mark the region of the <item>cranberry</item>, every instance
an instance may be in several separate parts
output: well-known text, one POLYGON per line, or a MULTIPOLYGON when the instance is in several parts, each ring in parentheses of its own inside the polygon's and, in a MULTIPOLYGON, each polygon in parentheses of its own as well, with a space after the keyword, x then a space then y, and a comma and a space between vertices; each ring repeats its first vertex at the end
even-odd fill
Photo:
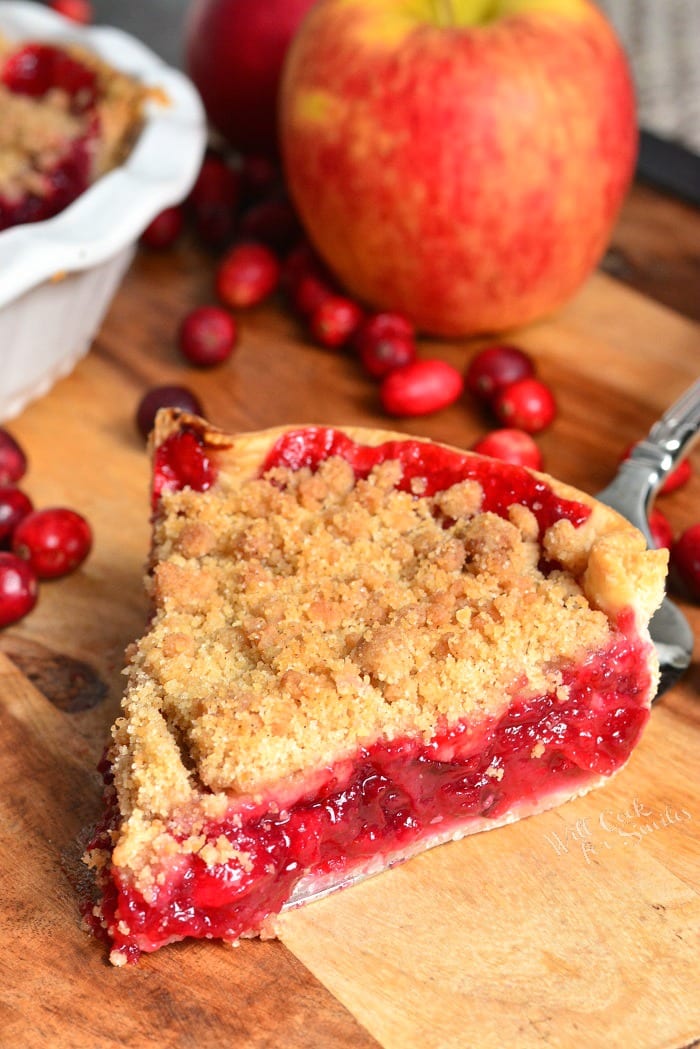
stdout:
POLYGON ((21 447, 12 435, 6 430, 0 427, 0 485, 13 484, 20 480, 26 472, 27 466, 27 460, 26 455, 21 447))
POLYGON ((498 344, 487 347, 476 354, 469 364, 465 376, 465 384, 467 389, 482 400, 490 401, 508 385, 534 375, 534 367, 530 357, 517 347, 505 344, 498 344))
POLYGON ((203 306, 195 309, 186 315, 181 324, 178 336, 180 349, 188 361, 198 367, 212 367, 225 361, 232 353, 237 337, 237 325, 231 314, 217 306, 203 306))
POLYGON ((374 378, 381 378, 396 368, 412 362, 416 358, 415 332, 412 323, 401 314, 386 312, 372 314, 361 323, 353 339, 354 347, 365 370, 374 378))
POLYGON ((281 183, 281 174, 276 164, 268 156, 253 154, 247 154, 242 157, 240 173, 243 193, 248 201, 259 201, 274 190, 281 183))
POLYGON ((271 250, 264 245, 252 242, 237 245, 225 255, 218 268, 216 278, 216 287, 218 295, 225 304, 232 308, 250 307, 259 304, 274 291, 279 281, 280 267, 277 258, 271 250))
POLYGON ((187 486, 197 491, 206 491, 216 480, 216 467, 203 443, 201 436, 192 430, 185 429, 169 436, 156 450, 154 470, 153 505, 155 506, 161 494, 165 491, 178 491, 187 486))
POLYGON ((541 470, 543 466, 542 456, 539 448, 530 434, 518 429, 505 428, 492 431, 473 445, 473 451, 505 462, 530 468, 536 470, 541 470))
POLYGON ((311 273, 300 275, 291 294, 292 305, 296 313, 305 318, 309 318, 316 313, 325 301, 329 298, 335 297, 337 293, 330 283, 322 278, 311 273))
POLYGON ((649 512, 648 523, 654 546, 658 548, 671 548, 673 541, 673 532, 670 523, 664 514, 655 507, 649 512))
POLYGON ((33 504, 27 495, 18 488, 11 486, 1 486, 0 491, 0 547, 9 544, 16 527, 19 523, 33 508, 33 504))
POLYGON ((326 297, 338 292, 335 281, 309 244, 304 241, 286 255, 281 274, 281 286, 296 313, 305 318, 309 317, 326 297))
POLYGON ((692 467, 688 459, 684 459, 666 477, 664 482, 659 490, 659 494, 668 494, 672 492, 686 484, 692 475, 692 467))
POLYGON ((309 318, 309 326, 314 339, 320 344, 328 348, 339 348, 347 344, 356 330, 362 318, 362 311, 358 304, 344 296, 332 294, 321 299, 309 318))
POLYGON ((240 193, 240 177, 224 160, 213 152, 209 152, 205 157, 197 179, 188 199, 193 213, 196 231, 202 241, 209 247, 221 247, 231 239, 235 230, 236 214, 240 193))
POLYGON ((264 200, 251 206, 241 217, 239 225, 239 234, 243 238, 264 243, 276 251, 286 251, 299 239, 300 227, 296 212, 286 197, 276 197, 264 200))
POLYGON ((144 438, 148 437, 152 428, 158 411, 162 408, 176 408, 197 415, 203 415, 203 409, 195 394, 185 387, 176 385, 165 385, 152 388, 144 394, 138 406, 136 416, 136 423, 137 427, 144 438))
POLYGON ((373 344, 369 340, 364 340, 359 354, 362 365, 365 370, 371 377, 381 379, 393 371, 415 361, 416 357, 416 346, 413 338, 398 334, 388 333, 381 337, 373 344))
POLYGON ((165 209, 154 218, 141 235, 140 242, 147 247, 154 250, 162 250, 170 248, 178 238, 183 228, 183 212, 181 207, 177 206, 165 209))
POLYGON ((87 0, 50 0, 49 5, 54 11, 62 15, 66 18, 77 23, 86 25, 93 21, 93 12, 91 3, 87 0))
POLYGON ((372 345, 385 336, 390 335, 396 335, 408 339, 415 339, 415 330, 413 325, 403 314, 392 312, 381 312, 368 315, 358 329, 354 341, 357 352, 361 355, 365 343, 372 345))
POLYGON ((688 527, 671 546, 671 562, 681 583, 694 600, 700 601, 700 523, 688 527))
POLYGON ((320 277, 325 275, 325 267, 311 246, 307 241, 303 240, 289 251, 284 260, 281 276, 281 283, 284 291, 288 293, 292 292, 298 280, 309 273, 320 277))
POLYGON ((14 531, 12 547, 14 553, 28 562, 39 579, 50 579, 65 575, 75 570, 87 558, 92 546, 92 533, 88 522, 79 513, 67 508, 58 507, 33 511, 23 518, 14 531))
POLYGON ((31 566, 24 560, 9 552, 0 552, 0 627, 6 626, 22 618, 34 608, 38 595, 37 577, 31 566))
POLYGON ((494 412, 501 423, 508 427, 513 427, 524 430, 528 433, 537 433, 546 428, 553 420, 556 414, 556 402, 550 389, 542 382, 533 378, 525 378, 511 384, 496 394, 493 403, 494 412))
MULTIPOLYGON (((692 467, 689 459, 684 459, 667 475, 657 494, 668 494, 678 489, 686 484, 692 475, 692 467)), ((629 457, 635 445, 633 444, 627 447, 621 458, 624 460, 629 457)))
POLYGON ((416 416, 431 413, 450 405, 461 395, 463 388, 462 374, 452 365, 439 359, 415 361, 389 373, 382 382, 380 389, 380 396, 383 408, 390 414, 398 416, 416 416))

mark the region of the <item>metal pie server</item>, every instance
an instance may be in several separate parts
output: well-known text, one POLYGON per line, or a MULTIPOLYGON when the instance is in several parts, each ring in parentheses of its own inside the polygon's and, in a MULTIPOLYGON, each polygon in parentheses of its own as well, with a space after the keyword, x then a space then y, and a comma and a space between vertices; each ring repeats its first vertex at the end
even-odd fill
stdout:
MULTIPOLYGON (((700 378, 669 408, 644 438, 636 444, 610 484, 596 498, 623 515, 643 533, 649 546, 653 545, 648 523, 648 516, 654 497, 668 475, 686 456, 700 432, 700 378)), ((687 619, 666 596, 650 622, 650 633, 659 657, 661 675, 657 698, 680 678, 691 662, 694 642, 694 636, 687 619)))

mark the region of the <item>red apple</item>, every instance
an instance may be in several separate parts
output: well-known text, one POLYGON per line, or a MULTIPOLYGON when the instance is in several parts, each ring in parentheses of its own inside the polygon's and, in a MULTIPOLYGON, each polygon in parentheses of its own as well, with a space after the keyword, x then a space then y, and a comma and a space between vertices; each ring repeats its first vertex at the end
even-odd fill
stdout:
POLYGON ((421 330, 441 335, 460 335, 511 328, 546 314, 568 299, 599 261, 633 171, 637 140, 633 92, 627 61, 608 21, 589 0, 385 0, 320 0, 302 24, 288 52, 281 90, 281 144, 289 187, 311 241, 348 291, 374 308, 405 313, 421 330))
POLYGON ((194 0, 189 10, 185 29, 187 69, 201 95, 210 120, 233 146, 242 150, 275 153, 277 148, 276 106, 280 73, 290 39, 313 0, 194 0))

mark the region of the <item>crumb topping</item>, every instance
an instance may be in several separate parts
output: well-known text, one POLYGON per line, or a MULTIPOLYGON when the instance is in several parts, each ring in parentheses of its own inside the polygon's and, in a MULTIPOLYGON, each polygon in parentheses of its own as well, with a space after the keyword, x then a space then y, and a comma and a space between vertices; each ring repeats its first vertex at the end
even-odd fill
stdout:
POLYGON ((542 574, 536 520, 526 507, 512 506, 509 521, 481 509, 481 488, 475 481, 463 482, 428 498, 395 489, 402 470, 398 461, 385 461, 360 481, 342 458, 329 458, 317 470, 276 468, 267 475, 198 493, 188 489, 163 495, 154 534, 154 571, 148 581, 155 612, 149 631, 133 652, 123 716, 115 728, 115 771, 123 812, 165 818, 196 793, 200 798, 257 794, 273 783, 320 769, 377 739, 418 733, 429 739, 439 724, 450 724, 466 716, 499 715, 513 697, 563 690, 561 668, 584 652, 604 647, 612 632, 607 614, 591 606, 578 580, 564 569, 542 574))
MULTIPOLYGON (((117 70, 86 49, 72 45, 64 50, 96 75, 95 103, 76 108, 69 92, 55 87, 39 97, 15 93, 0 83, 0 189, 3 197, 12 203, 28 193, 43 198, 52 191, 49 173, 66 157, 75 142, 89 136, 91 159, 90 182, 122 163, 130 151, 142 127, 144 104, 149 92, 142 84, 117 70)), ((0 39, 0 63, 12 50, 8 41, 0 39)))
POLYGON ((2 116, 0 123, 0 184, 4 196, 15 200, 25 191, 42 197, 48 190, 47 175, 64 157, 72 142, 87 131, 87 121, 70 113, 68 96, 63 91, 51 91, 41 99, 15 94, 0 83, 0 109, 2 116))

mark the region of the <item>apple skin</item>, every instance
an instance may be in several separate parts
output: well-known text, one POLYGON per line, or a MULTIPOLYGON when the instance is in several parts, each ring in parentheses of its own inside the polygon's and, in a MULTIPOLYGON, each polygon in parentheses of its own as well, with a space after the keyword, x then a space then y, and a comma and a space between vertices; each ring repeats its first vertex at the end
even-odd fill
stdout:
POLYGON ((188 11, 185 27, 186 67, 202 97, 209 119, 231 144, 242 151, 273 155, 277 153, 277 99, 281 69, 290 40, 313 0, 194 0, 188 11))
POLYGON ((403 312, 424 332, 454 337, 521 326, 556 309, 574 293, 601 258, 633 172, 638 139, 632 82, 626 58, 608 22, 588 0, 500 0, 501 15, 484 24, 468 24, 469 12, 484 5, 477 0, 443 0, 442 7, 467 20, 467 25, 436 24, 431 0, 319 0, 304 22, 288 53, 280 94, 281 148, 290 192, 312 243, 349 292, 376 309, 403 312))

